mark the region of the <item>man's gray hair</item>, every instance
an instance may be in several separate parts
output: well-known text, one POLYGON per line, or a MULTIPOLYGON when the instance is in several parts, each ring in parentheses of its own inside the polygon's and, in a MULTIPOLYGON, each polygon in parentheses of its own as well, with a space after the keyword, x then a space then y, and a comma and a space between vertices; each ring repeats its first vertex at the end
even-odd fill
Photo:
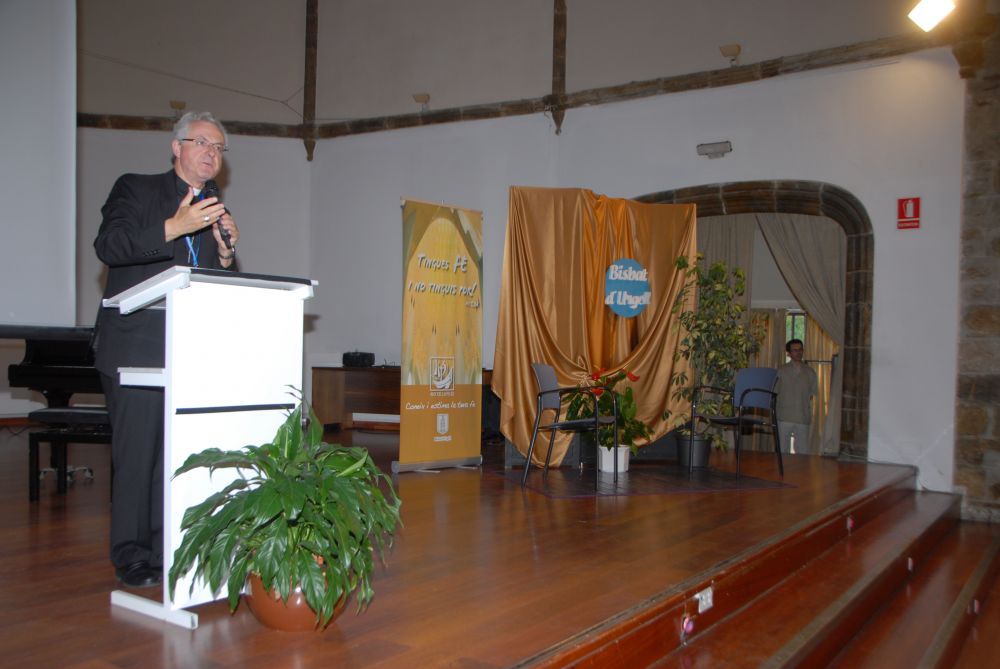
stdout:
POLYGON ((201 121, 208 122, 216 126, 223 136, 223 143, 228 145, 228 137, 225 129, 222 123, 213 116, 211 112, 204 111, 200 112, 196 111, 189 111, 182 116, 175 124, 173 130, 173 139, 178 140, 187 139, 191 123, 201 121))

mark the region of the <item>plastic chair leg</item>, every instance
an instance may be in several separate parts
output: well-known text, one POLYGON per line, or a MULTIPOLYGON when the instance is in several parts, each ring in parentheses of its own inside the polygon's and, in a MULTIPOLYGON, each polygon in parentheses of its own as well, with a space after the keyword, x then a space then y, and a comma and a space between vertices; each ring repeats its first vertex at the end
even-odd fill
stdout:
POLYGON ((536 441, 538 432, 539 417, 536 416, 535 424, 533 430, 531 439, 529 444, 529 448, 526 455, 526 459, 521 485, 525 487, 531 464, 531 458, 536 441))
POLYGON ((550 437, 548 445, 548 449, 545 460, 543 468, 543 480, 547 479, 552 451, 554 443, 555 430, 550 428, 550 437))
POLYGON ((784 474, 782 454, 780 448, 780 440, 778 431, 778 427, 776 423, 772 423, 772 430, 774 445, 779 467, 779 473, 782 478, 784 474))
POLYGON ((688 447, 688 455, 689 479, 693 474, 693 454, 694 432, 694 422, 692 419, 692 428, 689 432, 688 447))

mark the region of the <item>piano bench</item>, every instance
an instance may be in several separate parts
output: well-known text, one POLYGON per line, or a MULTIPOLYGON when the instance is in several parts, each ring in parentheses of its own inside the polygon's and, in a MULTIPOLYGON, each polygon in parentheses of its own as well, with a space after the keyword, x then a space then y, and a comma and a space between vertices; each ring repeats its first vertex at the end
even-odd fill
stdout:
MULTIPOLYGON (((107 410, 103 407, 56 407, 37 410, 29 414, 29 420, 46 425, 43 429, 31 432, 29 436, 29 500, 33 502, 39 500, 39 482, 42 472, 39 462, 39 445, 45 441, 51 445, 52 459, 56 474, 58 494, 65 494, 70 473, 70 469, 67 464, 67 444, 72 443, 111 443, 111 427, 107 410)), ((89 467, 75 468, 81 469, 93 476, 89 467)))
POLYGON ((33 422, 56 427, 71 427, 91 425, 104 426, 110 430, 110 418, 107 408, 102 406, 84 406, 74 407, 50 407, 36 410, 29 413, 28 419, 33 422))

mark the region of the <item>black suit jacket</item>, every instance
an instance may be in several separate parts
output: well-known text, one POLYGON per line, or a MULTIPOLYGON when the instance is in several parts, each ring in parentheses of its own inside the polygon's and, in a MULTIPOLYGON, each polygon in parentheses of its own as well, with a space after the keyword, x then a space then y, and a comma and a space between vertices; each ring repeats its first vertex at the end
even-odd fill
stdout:
MULTIPOLYGON (((103 220, 94 244, 98 258, 108 266, 107 281, 103 297, 111 297, 173 266, 194 265, 184 236, 170 242, 165 241, 164 224, 176 211, 189 186, 172 171, 155 175, 125 174, 116 181, 102 209, 103 220)), ((101 308, 97 318, 95 338, 96 368, 103 373, 113 377, 120 366, 162 367, 164 363, 165 314, 163 310, 147 308, 123 317, 117 309, 101 308)), ((210 226, 191 236, 192 244, 198 252, 198 267, 222 269, 210 226)))

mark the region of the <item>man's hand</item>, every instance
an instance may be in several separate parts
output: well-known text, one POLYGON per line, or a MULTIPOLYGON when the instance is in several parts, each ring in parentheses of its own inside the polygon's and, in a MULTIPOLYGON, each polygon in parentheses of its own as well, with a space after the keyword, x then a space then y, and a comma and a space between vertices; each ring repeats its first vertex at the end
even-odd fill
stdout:
MULTIPOLYGON (((225 214, 225 206, 218 202, 218 197, 211 197, 192 204, 194 196, 193 189, 189 187, 188 192, 181 201, 175 214, 164 222, 165 241, 169 242, 182 236, 202 229, 220 219, 225 214)), ((213 230, 218 242, 222 243, 217 230, 213 230)), ((235 232, 235 223, 231 229, 235 232)), ((234 236, 238 238, 238 230, 234 236)))
POLYGON ((239 230, 230 212, 224 211, 222 216, 213 227, 213 234, 217 242, 219 259, 223 267, 228 267, 232 264, 236 246, 239 238, 239 230), (225 229, 229 234, 229 241, 232 247, 231 250, 226 244, 221 234, 221 229, 225 229))

